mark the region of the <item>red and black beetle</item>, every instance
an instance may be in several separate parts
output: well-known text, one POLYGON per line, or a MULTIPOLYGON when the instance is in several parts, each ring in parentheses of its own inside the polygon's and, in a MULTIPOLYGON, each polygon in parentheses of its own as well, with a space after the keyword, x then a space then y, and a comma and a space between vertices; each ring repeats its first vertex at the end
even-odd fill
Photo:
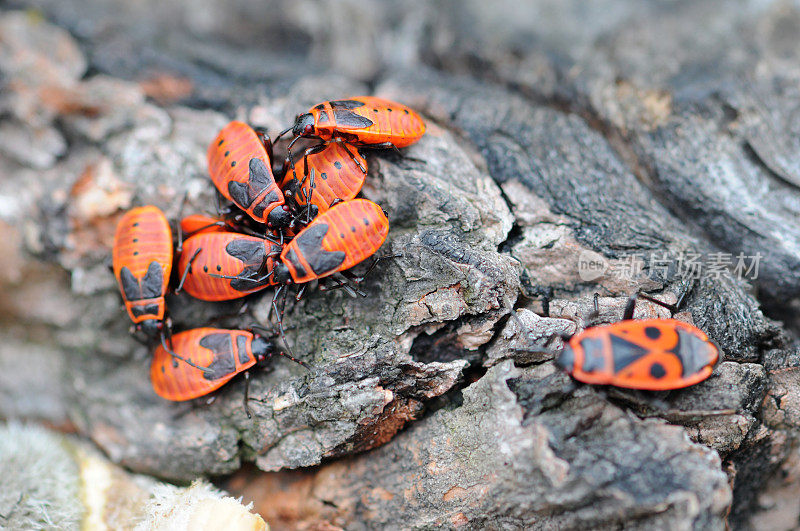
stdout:
POLYGON ((207 153, 210 176, 220 193, 247 213, 255 220, 272 228, 287 227, 292 220, 292 216, 285 204, 285 199, 272 173, 270 156, 264 142, 257 132, 243 122, 233 121, 223 128, 209 147, 207 153))
POLYGON ((173 259, 173 246, 171 229, 167 220, 162 211, 154 206, 145 206, 132 209, 125 214, 117 225, 112 252, 113 271, 118 282, 127 312, 138 330, 142 330, 150 337, 154 337, 163 332, 163 326, 166 310, 164 297, 168 288, 173 259))
POLYGON ((218 232, 202 231, 184 241, 178 265, 178 269, 182 275, 180 287, 192 296, 205 301, 220 301, 236 299, 276 284, 271 276, 282 247, 269 239, 231 232, 218 232))
POLYGON ((401 148, 412 144, 421 138, 425 131, 425 123, 416 112, 401 104, 380 98, 369 96, 364 96, 339 100, 327 101, 314 106, 308 112, 298 116, 293 126, 280 134, 278 138, 291 131, 295 138, 304 137, 318 138, 324 141, 329 141, 338 138, 357 146, 388 147, 401 148))
POLYGON ((258 333, 247 330, 233 330, 214 328, 196 328, 172 335, 172 352, 164 345, 158 346, 153 355, 150 374, 153 387, 156 393, 163 398, 173 401, 186 401, 206 395, 222 386, 238 374, 244 372, 248 385, 245 390, 244 405, 247 416, 251 416, 248 405, 249 369, 268 360, 272 355, 280 355, 286 357, 308 369, 305 363, 275 349, 273 343, 258 333))
MULTIPOLYGON (((670 305, 644 294, 635 294, 629 299, 622 320, 616 323, 588 327, 583 331, 570 337, 564 337, 565 346, 555 359, 555 363, 578 381, 591 384, 610 385, 623 388, 658 391, 684 388, 698 383, 708 378, 719 359, 720 353, 719 347, 710 340, 704 332, 690 324, 673 319, 633 319, 636 300, 640 297, 675 311, 678 305, 670 305)), ((597 298, 595 298, 595 315, 597 311, 597 298)))
POLYGON ((279 261, 274 267, 274 279, 278 284, 304 283, 323 278, 348 269, 373 255, 382 245, 388 234, 388 219, 380 206, 366 199, 355 199, 337 204, 316 218, 293 238, 282 250, 279 261))

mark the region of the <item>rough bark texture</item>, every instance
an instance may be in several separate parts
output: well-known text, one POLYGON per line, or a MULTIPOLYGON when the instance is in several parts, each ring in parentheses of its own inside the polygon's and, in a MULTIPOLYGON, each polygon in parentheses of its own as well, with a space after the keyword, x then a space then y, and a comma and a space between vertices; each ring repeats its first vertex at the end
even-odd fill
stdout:
MULTIPOLYGON (((796 308, 800 307, 800 163, 798 156, 800 6, 789 2, 641 2, 637 0, 508 2, 305 2, 125 2, 20 0, 0 12, 0 190, 1 284, 0 415, 73 425, 115 460, 137 471, 174 479, 233 472, 250 460, 261 470, 317 468, 263 475, 241 471, 228 485, 252 498, 268 522, 287 526, 331 524, 348 528, 452 526, 690 528, 746 528, 797 516, 799 403, 796 308), (253 420, 241 408, 243 381, 227 384, 214 404, 170 404, 153 395, 147 376, 149 353, 127 334, 128 323, 106 263, 116 219, 130 205, 156 203, 174 218, 185 191, 192 211, 213 211, 213 190, 205 169, 205 147, 225 121, 239 117, 278 132, 298 113, 317 101, 362 92, 394 98, 422 111, 429 125, 427 136, 404 154, 370 153, 366 195, 388 211, 392 230, 381 253, 397 255, 366 281, 367 299, 315 291, 287 311, 293 350, 315 368, 309 374, 281 360, 252 380, 253 420), (679 392, 650 394, 582 386, 556 371, 548 356, 520 353, 511 348, 584 327, 593 293, 599 293, 602 320, 618 320, 627 295, 641 288, 672 302, 691 287, 679 318, 693 321, 723 348, 725 359, 706 383, 679 392), (692 254, 762 255, 757 278, 708 271, 691 286, 678 266, 682 257, 692 254), (606 268, 588 278, 578 260, 594 260, 606 268), (542 317, 541 294, 550 297, 550 317, 542 317), (517 309, 526 331, 506 314, 517 309)), ((265 321, 271 296, 252 297, 246 313, 227 318, 240 304, 207 304, 176 295, 167 301, 178 328, 199 326, 218 316, 229 327, 265 321)), ((668 316, 664 308, 641 303, 637 315, 668 316)))

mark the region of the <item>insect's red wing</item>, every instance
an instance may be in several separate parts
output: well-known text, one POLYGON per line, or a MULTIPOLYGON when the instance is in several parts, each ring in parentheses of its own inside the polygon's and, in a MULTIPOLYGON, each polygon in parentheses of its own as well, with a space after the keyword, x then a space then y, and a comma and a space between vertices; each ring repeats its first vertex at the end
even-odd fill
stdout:
POLYGON ((154 353, 151 365, 151 381, 156 394, 168 400, 183 401, 203 396, 219 388, 236 375, 255 364, 250 348, 253 335, 246 331, 209 328, 199 328, 182 332, 172 336, 173 351, 194 364, 205 369, 201 370, 173 357, 162 346, 158 346, 154 353))

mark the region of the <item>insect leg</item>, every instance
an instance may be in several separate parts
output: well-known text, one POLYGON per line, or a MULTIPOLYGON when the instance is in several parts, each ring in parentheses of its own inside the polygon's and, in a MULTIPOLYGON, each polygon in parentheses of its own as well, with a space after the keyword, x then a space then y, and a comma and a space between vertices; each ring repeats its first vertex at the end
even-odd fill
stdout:
MULTIPOLYGON (((310 174, 309 181, 309 193, 306 199, 306 224, 310 223, 311 219, 311 208, 312 204, 311 201, 315 187, 315 171, 316 170, 312 169, 310 174)), ((307 165, 306 168, 307 171, 307 165)))
POLYGON ((304 295, 308 284, 306 283, 307 284, 303 284, 296 295, 295 300, 300 301, 304 295))
POLYGON ((176 353, 168 347, 166 343, 165 337, 162 333, 161 338, 161 342, 162 346, 166 352, 178 360, 182 361, 187 364, 205 373, 207 368, 199 366, 185 358, 176 353))
POLYGON ((358 284, 362 283, 367 276, 372 272, 377 264, 383 260, 402 257, 402 255, 387 255, 376 258, 364 274, 360 276, 353 275, 352 273, 344 272, 348 279, 358 284))
POLYGON ((255 127, 254 130, 259 140, 264 146, 271 164, 273 159, 273 145, 271 141, 266 128, 262 127, 255 127))
POLYGON ((309 371, 311 371, 311 367, 309 365, 302 361, 290 355, 280 351, 279 351, 274 354, 287 358, 296 363, 300 365, 309 371))
POLYGON ((287 154, 289 161, 290 166, 292 167, 293 175, 294 179, 296 179, 296 173, 294 159, 293 155, 292 148, 297 141, 303 137, 295 136, 292 140, 287 147, 287 154))
POLYGON ((586 327, 593 326, 598 320, 600 316, 599 301, 599 293, 595 292, 593 296, 593 308, 585 318, 586 327))
POLYGON ((366 298, 366 294, 356 288, 354 289, 349 283, 349 279, 340 273, 325 278, 338 283, 333 286, 329 286, 326 284, 320 283, 319 288, 320 291, 333 291, 337 289, 344 289, 350 296, 355 298, 359 295, 366 298))
POLYGON ((637 292, 630 296, 627 302, 624 310, 622 320, 629 320, 633 318, 634 313, 637 300, 637 298, 641 295, 637 292))
POLYGON ((283 313, 279 309, 277 302, 278 297, 283 293, 283 297, 282 301, 284 306, 288 293, 288 288, 283 285, 276 289, 273 297, 271 306, 276 316, 279 331, 285 345, 290 354, 293 356, 294 354, 285 335, 285 331, 282 318, 283 313))
MULTIPOLYGON (((666 303, 655 298, 647 294, 640 292, 633 294, 629 300, 628 306, 631 306, 630 311, 630 317, 626 317, 629 319, 633 317, 633 307, 635 304, 637 296, 641 298, 665 308, 674 314, 678 311, 678 304, 672 304, 666 303)), ((626 305, 626 316, 628 312, 628 307, 626 305)))
POLYGON ((250 378, 250 374, 249 370, 244 372, 245 384, 245 389, 244 393, 243 402, 244 409, 248 419, 252 418, 251 412, 249 406, 249 396, 250 378))
POLYGON ((261 284, 267 281, 274 271, 271 271, 264 276, 255 278, 247 276, 243 276, 225 275, 213 273, 208 273, 208 276, 230 280, 238 280, 248 282, 252 282, 256 284, 261 284))
MULTIPOLYGON (((345 145, 345 150, 351 158, 356 164, 358 166, 362 173, 367 174, 367 168, 363 166, 363 163, 347 148, 348 144, 345 140, 339 137, 336 137, 330 141, 335 142, 345 145)), ((397 149, 393 144, 391 146, 397 149)), ((352 147, 357 150, 355 146, 352 147)))
POLYGON ((187 265, 182 274, 181 279, 178 286, 175 291, 175 293, 179 293, 182 289, 188 274, 191 269, 193 263, 203 248, 198 248, 194 253, 190 259, 187 265))
MULTIPOLYGON (((528 352, 548 354, 555 356, 559 351, 551 348, 549 346, 556 337, 559 337, 566 342, 572 337, 569 335, 558 333, 553 333, 540 345, 534 345, 530 348, 524 347, 515 347, 511 349, 517 352, 528 352)), ((530 339, 531 331, 521 320, 513 309, 509 314, 510 318, 515 321, 520 331, 526 335, 526 339, 530 339)))

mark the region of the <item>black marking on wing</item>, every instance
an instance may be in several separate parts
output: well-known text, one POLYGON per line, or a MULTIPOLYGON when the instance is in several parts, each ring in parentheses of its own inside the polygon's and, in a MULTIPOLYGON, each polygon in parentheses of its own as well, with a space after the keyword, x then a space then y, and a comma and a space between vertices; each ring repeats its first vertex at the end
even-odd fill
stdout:
POLYGON ((131 306, 131 312, 133 316, 138 317, 146 315, 158 316, 159 306, 158 304, 147 304, 145 305, 137 305, 131 306))
POLYGON ((247 364, 250 360, 250 356, 247 351, 247 337, 243 335, 238 335, 236 339, 236 344, 239 361, 240 365, 247 364))
POLYGON ((359 101, 353 100, 335 100, 330 102, 331 107, 335 110, 336 109, 353 109, 361 107, 365 105, 364 103, 359 101))
POLYGON ((241 261, 247 266, 260 266, 263 261, 265 254, 263 242, 243 238, 233 240, 226 245, 226 252, 231 256, 241 261))
POLYGON ((163 270, 158 262, 154 261, 149 264, 148 269, 141 282, 134 276, 130 269, 124 265, 120 271, 120 279, 125 298, 129 301, 134 301, 143 299, 156 298, 162 296, 163 282, 163 270))
POLYGON ((323 103, 322 103, 315 106, 315 109, 319 110, 323 110, 325 108, 325 104, 323 103))
POLYGON ((290 248, 286 254, 285 260, 289 262, 294 266, 297 276, 301 277, 301 278, 306 276, 307 272, 303 266, 300 262, 294 249, 290 248))
POLYGON ((161 266, 158 262, 154 261, 149 264, 147 272, 142 281, 142 292, 143 298, 154 298, 162 296, 163 280, 163 271, 161 266))
POLYGON ((626 367, 650 353, 648 349, 627 340, 615 334, 611 333, 611 345, 613 356, 613 364, 615 373, 619 372, 626 367))
POLYGON ((328 231, 329 225, 322 223, 311 225, 296 238, 297 244, 300 251, 313 270, 314 274, 321 275, 333 271, 344 262, 346 255, 344 251, 330 251, 324 250, 321 246, 322 241, 328 231))
POLYGON ((680 359, 682 367, 682 376, 687 377, 697 373, 712 362, 711 354, 714 347, 707 342, 696 336, 682 329, 677 328, 678 342, 671 352, 680 359))
POLYGON ((574 351, 569 345, 565 345, 563 349, 555 359, 555 364, 559 367, 571 373, 574 369, 575 356, 574 351))
POLYGON ((334 119, 335 117, 337 127, 342 126, 356 128, 367 128, 373 125, 374 121, 347 110, 334 109, 334 119))
POLYGON ((318 124, 328 123, 329 122, 329 118, 328 113, 324 110, 322 110, 319 114, 317 120, 318 124))
POLYGON ((228 184, 228 191, 233 201, 240 207, 247 210, 252 202, 252 199, 248 196, 247 185, 236 181, 230 181, 228 184))
POLYGON ((230 181, 228 184, 228 190, 232 198, 237 204, 247 210, 254 200, 264 192, 264 190, 274 184, 274 180, 265 164, 261 159, 254 157, 249 161, 249 178, 246 184, 236 181, 230 181))
POLYGON ((244 268, 237 276, 238 278, 231 280, 230 286, 237 291, 251 291, 269 281, 254 282, 256 278, 266 256, 263 242, 243 238, 234 240, 226 245, 226 252, 231 256, 239 260, 244 263, 244 268))
POLYGON ((603 355, 603 341, 599 338, 586 338, 580 341, 580 343, 584 353, 584 358, 581 369, 586 373, 604 369, 605 367, 605 359, 603 355))
POLYGON ((236 368, 233 350, 233 344, 231 334, 227 333, 212 333, 205 336, 200 340, 199 345, 213 352, 214 356, 213 360, 203 373, 205 379, 213 381, 230 375, 235 372, 236 368))
POLYGON ((120 272, 120 278, 121 284, 125 298, 129 301, 134 301, 142 298, 138 281, 131 271, 125 266, 123 266, 120 272))
POLYGON ((280 198, 279 194, 277 190, 271 190, 253 209, 253 215, 259 218, 263 218, 265 210, 271 205, 275 204, 279 204, 280 198))

